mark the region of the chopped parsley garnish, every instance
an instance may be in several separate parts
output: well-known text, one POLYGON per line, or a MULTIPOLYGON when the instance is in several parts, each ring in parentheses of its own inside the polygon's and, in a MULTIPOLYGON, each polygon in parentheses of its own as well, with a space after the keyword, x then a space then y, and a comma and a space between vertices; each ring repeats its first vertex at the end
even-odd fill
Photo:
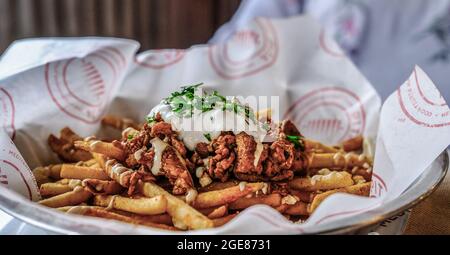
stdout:
POLYGON ((291 142, 295 145, 296 148, 300 148, 303 152, 304 149, 303 136, 286 135, 287 140, 291 142))
POLYGON ((204 136, 210 143, 212 141, 211 136, 209 133, 205 133, 204 136))
POLYGON ((221 106, 223 111, 229 111, 244 115, 246 119, 250 119, 254 122, 257 122, 255 114, 249 106, 243 105, 236 100, 227 100, 226 96, 220 95, 218 91, 214 91, 210 94, 206 93, 202 95, 196 95, 195 93, 198 87, 204 84, 202 83, 181 87, 181 91, 171 92, 171 96, 165 99, 163 103, 170 105, 172 111, 181 117, 190 117, 194 114, 194 110, 197 110, 203 113, 210 111, 221 106))
POLYGON ((148 116, 145 118, 147 123, 150 124, 151 124, 156 121, 155 117, 153 116, 148 116))
POLYGON ((132 138, 135 137, 131 134, 130 134, 127 136, 128 140, 134 139, 132 138))

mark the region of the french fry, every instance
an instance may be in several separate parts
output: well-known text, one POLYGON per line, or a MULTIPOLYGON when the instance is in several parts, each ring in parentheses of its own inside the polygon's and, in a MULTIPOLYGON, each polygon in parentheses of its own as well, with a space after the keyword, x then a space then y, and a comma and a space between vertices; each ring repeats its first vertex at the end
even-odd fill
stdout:
POLYGON ((71 141, 60 139, 53 135, 48 136, 48 143, 52 151, 53 151, 63 160, 69 162, 73 162, 84 161, 88 160, 93 157, 89 153, 85 152, 87 151, 79 150, 73 147, 73 142, 71 141))
POLYGON ((111 143, 101 141, 97 140, 93 140, 89 141, 77 141, 74 143, 75 147, 86 151, 103 154, 108 157, 120 160, 124 160, 126 156, 125 152, 121 149, 115 146, 111 143))
POLYGON ((344 151, 348 152, 353 151, 357 151, 362 149, 363 145, 363 137, 360 135, 353 138, 347 140, 343 142, 341 146, 344 151))
POLYGON ((77 187, 72 191, 65 193, 49 198, 39 201, 39 204, 49 207, 55 208, 73 205, 77 205, 88 200, 92 195, 91 193, 87 191, 80 187, 77 187))
POLYGON ((214 225, 214 227, 219 227, 223 225, 224 225, 230 221, 235 217, 236 217, 238 213, 233 213, 235 214, 231 214, 220 218, 217 218, 212 220, 214 225))
POLYGON ((112 159, 105 162, 105 167, 104 169, 107 175, 113 180, 114 180, 124 187, 127 188, 130 186, 130 182, 131 176, 134 172, 134 171, 125 167, 124 166, 113 159, 112 159))
POLYGON ((105 180, 109 180, 109 176, 105 173, 103 169, 99 168, 86 167, 67 164, 63 164, 62 168, 61 169, 61 177, 63 178, 76 179, 94 179, 105 180))
POLYGON ((102 118, 101 122, 103 126, 104 125, 112 127, 116 129, 123 130, 129 127, 131 127, 138 130, 139 128, 140 130, 140 126, 132 120, 127 118, 122 118, 117 116, 111 115, 106 115, 102 118))
POLYGON ((113 195, 121 193, 123 191, 123 187, 118 183, 115 181, 110 181, 95 179, 84 179, 82 182, 82 186, 92 193, 98 195, 102 194, 105 195, 113 195))
POLYGON ((261 182, 259 183, 247 183, 243 182, 245 185, 238 184, 240 185, 221 190, 209 191, 210 192, 199 193, 196 199, 193 203, 193 206, 198 209, 212 207, 230 203, 236 201, 236 200, 249 194, 261 190, 266 184, 261 182))
POLYGON ((310 178, 308 177, 300 177, 292 179, 289 183, 289 187, 293 189, 308 191, 327 190, 340 188, 353 185, 352 175, 344 171, 340 172, 334 171, 326 175, 316 175, 310 178))
POLYGON ((115 220, 124 222, 137 225, 141 225, 168 230, 177 231, 178 229, 174 227, 162 224, 159 224, 147 221, 136 219, 119 214, 95 207, 87 206, 77 206, 79 207, 74 207, 67 211, 66 213, 78 214, 82 215, 102 218, 115 220))
POLYGON ((304 140, 305 151, 310 152, 332 153, 335 153, 339 151, 339 150, 333 147, 325 145, 317 141, 309 139, 304 139, 303 142, 304 140))
POLYGON ((53 196, 62 194, 73 190, 74 189, 67 184, 51 183, 45 183, 40 186, 40 194, 45 197, 53 196))
POLYGON ((229 209, 234 210, 240 210, 245 209, 251 206, 259 204, 264 204, 273 207, 277 207, 281 205, 281 195, 276 193, 272 194, 270 194, 265 196, 261 196, 248 198, 244 197, 240 198, 233 202, 229 205, 229 209))
POLYGON ((356 166, 357 167, 370 167, 370 160, 364 155, 360 155, 352 153, 345 153, 339 152, 335 153, 307 153, 307 169, 316 168, 343 169, 343 170, 347 169, 351 169, 356 166))
POLYGON ((143 182, 138 186, 141 193, 148 197, 152 197, 160 195, 164 195, 167 200, 167 212, 172 216, 172 220, 175 226, 185 230, 187 228, 192 229, 198 229, 213 228, 213 222, 205 216, 181 200, 172 195, 157 185, 153 183, 147 182, 143 182))
POLYGON ((93 152, 91 153, 94 159, 97 163, 100 166, 98 167, 103 169, 105 168, 106 158, 103 154, 93 152))
POLYGON ((37 167, 33 169, 32 172, 34 176, 38 186, 40 186, 43 184, 48 183, 52 181, 50 177, 50 169, 46 167, 37 167))
POLYGON ((124 211, 113 209, 109 211, 119 214, 135 219, 145 221, 149 221, 155 223, 163 224, 168 225, 173 225, 172 218, 169 214, 166 213, 157 215, 141 215, 124 211))
POLYGON ((214 182, 204 187, 199 188, 199 191, 202 192, 212 191, 216 190, 220 190, 236 186, 241 182, 237 180, 229 180, 231 181, 221 182, 214 182))
POLYGON ((198 211, 207 216, 208 218, 213 219, 222 217, 226 215, 228 211, 228 207, 227 205, 223 205, 221 206, 209 208, 199 209, 198 211))
POLYGON ((351 186, 328 191, 323 193, 318 194, 315 196, 308 209, 309 213, 310 213, 314 212, 321 203, 328 197, 333 194, 338 193, 346 193, 361 196, 369 196, 370 190, 371 182, 365 182, 367 183, 358 184, 351 186))
POLYGON ((150 198, 137 198, 137 199, 118 196, 97 195, 94 197, 93 204, 95 205, 105 207, 111 207, 111 208, 143 215, 155 215, 165 213, 167 208, 167 202, 166 198, 162 195, 157 196, 150 198))

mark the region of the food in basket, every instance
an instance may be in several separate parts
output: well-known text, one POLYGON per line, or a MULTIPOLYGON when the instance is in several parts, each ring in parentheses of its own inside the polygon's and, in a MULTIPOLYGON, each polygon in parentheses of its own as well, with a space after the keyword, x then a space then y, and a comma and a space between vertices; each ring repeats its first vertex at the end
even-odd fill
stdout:
POLYGON ((186 86, 165 99, 150 112, 144 123, 136 123, 129 119, 109 115, 102 118, 102 124, 121 131, 121 137, 101 140, 93 136, 81 137, 67 127, 62 129, 58 138, 50 134, 48 141, 50 147, 63 162, 33 169, 43 199, 39 203, 63 212, 98 217, 170 230, 205 229, 224 225, 242 211, 253 205, 264 204, 275 209, 292 221, 301 222, 307 219, 325 198, 337 192, 341 192, 364 196, 369 196, 372 167, 372 157, 363 152, 364 137, 359 136, 337 145, 326 145, 304 137, 291 120, 284 120, 278 123, 271 119, 271 110, 254 112, 252 108, 234 99, 226 98, 215 91, 211 93, 199 93, 199 85, 186 86), (193 127, 201 123, 200 129, 193 127))

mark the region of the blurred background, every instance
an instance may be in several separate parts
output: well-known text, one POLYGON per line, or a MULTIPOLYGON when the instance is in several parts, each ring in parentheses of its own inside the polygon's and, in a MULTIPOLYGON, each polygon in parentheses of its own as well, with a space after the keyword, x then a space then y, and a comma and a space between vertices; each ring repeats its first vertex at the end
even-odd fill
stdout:
POLYGON ((0 52, 4 51, 10 43, 17 39, 46 36, 88 36, 92 35, 121 37, 135 39, 141 43, 141 50, 156 48, 186 48, 192 45, 207 42, 219 26, 229 20, 239 5, 240 0, 196 0, 192 1, 176 0, 45 0, 0 0, 0 52))

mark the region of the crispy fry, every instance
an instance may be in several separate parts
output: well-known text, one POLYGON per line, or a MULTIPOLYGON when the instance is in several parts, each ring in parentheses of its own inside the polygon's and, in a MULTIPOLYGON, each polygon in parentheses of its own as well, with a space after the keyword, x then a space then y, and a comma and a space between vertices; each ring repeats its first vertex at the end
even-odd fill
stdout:
POLYGON ((233 210, 241 210, 257 204, 264 204, 273 207, 277 207, 281 205, 281 195, 276 193, 272 194, 270 194, 265 196, 261 196, 248 198, 244 197, 240 198, 233 202, 229 205, 229 208, 233 210))
POLYGON ((118 183, 115 181, 108 181, 96 179, 84 179, 82 182, 82 186, 92 193, 98 195, 102 194, 103 195, 113 195, 121 193, 123 191, 123 187, 118 183))
POLYGON ((347 169, 351 169, 356 166, 357 167, 361 167, 370 166, 370 162, 368 158, 364 155, 360 155, 352 153, 346 153, 339 152, 335 153, 311 153, 307 154, 308 160, 307 168, 316 168, 343 169, 343 170, 347 169))
POLYGON ((164 195, 167 200, 167 212, 172 216, 172 220, 175 226, 185 230, 186 228, 193 229, 202 229, 209 228, 213 227, 213 222, 205 216, 181 200, 172 195, 154 183, 145 182, 139 184, 139 189, 141 193, 148 197, 152 197, 160 195, 164 195))
POLYGON ((240 181, 236 180, 229 180, 231 181, 221 182, 214 182, 204 187, 199 188, 199 191, 202 192, 212 191, 216 190, 220 190, 232 187, 238 185, 240 181))
POLYGON ((124 151, 110 143, 97 140, 92 140, 90 141, 76 141, 74 144, 75 147, 92 153, 92 152, 97 153, 103 154, 108 157, 120 160, 124 160, 126 156, 124 151))
POLYGON ((209 217, 207 218, 213 219, 222 217, 226 215, 228 211, 228 207, 227 205, 223 205, 221 206, 209 208, 199 209, 198 211, 207 216, 209 217))
POLYGON ((103 126, 104 125, 112 127, 116 129, 123 130, 129 127, 131 127, 138 130, 140 129, 140 126, 132 120, 128 118, 123 118, 113 115, 106 115, 102 118, 101 122, 103 126))
POLYGON ((152 215, 142 215, 124 211, 113 209, 109 211, 119 214, 130 217, 131 218, 144 221, 149 221, 154 223, 158 223, 168 225, 173 225, 172 218, 169 214, 165 213, 164 214, 152 215))
POLYGON ((69 162, 73 162, 84 161, 88 160, 93 157, 88 153, 85 151, 74 148, 73 143, 72 141, 60 139, 54 136, 55 135, 50 135, 48 138, 48 143, 51 149, 63 160, 69 162))
POLYGON ((368 196, 370 192, 370 188, 371 182, 365 182, 367 183, 358 184, 351 186, 328 191, 320 194, 317 194, 314 198, 308 209, 310 213, 314 212, 317 207, 328 197, 333 194, 341 192, 342 193, 347 193, 360 196, 368 196))
POLYGON ((344 151, 348 152, 353 151, 357 151, 362 149, 363 145, 363 137, 360 135, 353 138, 347 140, 343 142, 341 146, 344 151))
POLYGON ((96 195, 93 200, 93 204, 104 207, 108 207, 120 210, 134 213, 144 215, 155 215, 165 213, 167 208, 167 201, 165 197, 161 195, 150 198, 130 198, 118 196, 96 195))
POLYGON ((46 167, 35 167, 32 172, 35 178, 38 186, 40 186, 43 184, 48 183, 52 181, 49 176, 50 176, 50 169, 46 167))
POLYGON ((233 213, 235 214, 231 214, 220 218, 217 218, 212 220, 214 225, 214 227, 219 227, 223 225, 224 225, 230 221, 239 214, 237 213, 233 213))
POLYGON ((93 157, 96 161, 100 168, 104 169, 105 167, 106 157, 102 154, 93 152, 91 153, 93 157))
POLYGON ((350 186, 354 184, 351 174, 344 171, 340 172, 333 171, 326 175, 316 175, 311 178, 305 177, 295 178, 289 182, 289 188, 307 191, 327 190, 350 186))
POLYGON ((53 196, 62 194, 73 190, 73 187, 69 186, 68 184, 50 183, 45 183, 40 186, 40 194, 45 197, 53 196))
POLYGON ((72 191, 65 193, 46 199, 39 201, 40 204, 45 206, 54 208, 68 206, 72 205, 76 205, 86 201, 93 195, 89 192, 80 187, 77 187, 72 191))
POLYGON ((333 147, 328 146, 321 143, 317 141, 309 139, 304 139, 305 150, 308 152, 312 152, 331 153, 335 153, 339 151, 339 150, 333 147))
POLYGON ((233 202, 240 198, 257 191, 262 189, 266 185, 263 183, 249 183, 241 182, 246 185, 240 185, 221 190, 209 191, 210 192, 199 193, 196 199, 192 205, 196 208, 205 208, 217 206, 233 202))
POLYGON ((103 169, 99 168, 86 167, 67 164, 63 164, 61 171, 61 177, 63 178, 76 179, 94 179, 105 180, 109 180, 109 176, 105 173, 103 169))
POLYGON ((143 225, 167 230, 171 230, 175 231, 179 229, 174 227, 162 224, 159 224, 147 221, 136 219, 119 214, 95 207, 87 206, 78 206, 70 209, 66 213, 78 214, 87 216, 98 217, 108 219, 116 220, 128 223, 139 225, 143 225))

